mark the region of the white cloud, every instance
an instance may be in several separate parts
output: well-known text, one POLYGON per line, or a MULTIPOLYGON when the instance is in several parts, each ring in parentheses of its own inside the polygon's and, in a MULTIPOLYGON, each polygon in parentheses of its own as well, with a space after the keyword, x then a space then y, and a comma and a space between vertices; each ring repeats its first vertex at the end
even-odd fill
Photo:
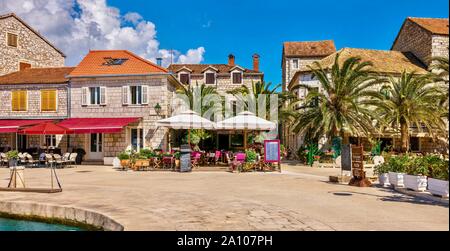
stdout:
POLYGON ((54 0, 50 1, 34 0, 25 0, 5 1, 1 0, 0 5, 0 14, 14 12, 51 41, 68 56, 66 61, 66 65, 76 65, 85 55, 89 49, 124 49, 129 50, 152 61, 159 57, 163 57, 163 64, 166 66, 172 62, 179 63, 200 63, 206 50, 202 47, 189 49, 185 55, 179 51, 160 48, 160 44, 157 38, 156 26, 152 22, 145 20, 139 13, 131 12, 122 15, 119 9, 107 5, 106 0, 54 0))

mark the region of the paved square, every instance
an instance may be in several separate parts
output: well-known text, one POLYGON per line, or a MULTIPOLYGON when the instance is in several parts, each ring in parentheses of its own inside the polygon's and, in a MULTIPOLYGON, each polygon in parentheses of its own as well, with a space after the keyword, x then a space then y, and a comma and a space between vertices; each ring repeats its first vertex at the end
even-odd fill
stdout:
MULTIPOLYGON (((116 171, 112 167, 96 166, 80 166, 76 168, 57 170, 63 186, 63 192, 56 194, 16 193, 0 192, 0 200, 5 201, 37 202, 89 209, 99 212, 111 217, 123 225, 126 230, 445 230, 449 230, 449 213, 448 206, 418 199, 383 188, 358 188, 327 183, 326 172, 304 172, 288 166, 285 173, 252 173, 198 172, 189 173, 116 171)), ((49 186, 51 172, 47 169, 26 169, 26 182, 29 187, 38 187, 49 186)), ((6 187, 9 170, 5 168, 0 168, 0 186, 6 187)))

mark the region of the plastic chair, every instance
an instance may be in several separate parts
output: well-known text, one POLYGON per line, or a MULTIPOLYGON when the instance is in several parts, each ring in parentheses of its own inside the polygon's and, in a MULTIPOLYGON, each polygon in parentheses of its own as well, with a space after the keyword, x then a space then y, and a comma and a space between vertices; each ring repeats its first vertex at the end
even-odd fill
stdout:
POLYGON ((220 160, 221 156, 221 151, 215 151, 214 164, 216 165, 219 160, 220 160))
POLYGON ((201 157, 201 153, 199 152, 194 152, 191 160, 192 166, 192 168, 198 168, 200 163, 201 157))

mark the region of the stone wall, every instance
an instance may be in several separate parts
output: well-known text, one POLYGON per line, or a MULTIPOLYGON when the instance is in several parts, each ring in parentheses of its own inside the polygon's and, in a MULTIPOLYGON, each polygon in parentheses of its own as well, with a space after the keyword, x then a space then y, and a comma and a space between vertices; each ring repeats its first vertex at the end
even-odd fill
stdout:
POLYGON ((430 60, 432 56, 432 37, 431 33, 422 28, 414 22, 407 20, 404 25, 398 36, 397 40, 391 49, 395 51, 407 52, 411 52, 424 63, 428 65, 430 60))
POLYGON ((0 19, 0 56, 0 75, 2 75, 13 72, 18 71, 20 62, 28 63, 37 68, 44 67, 59 67, 64 66, 64 62, 65 58, 56 50, 46 42, 43 40, 14 17, 7 17, 9 18, 0 19), (18 35, 18 47, 11 47, 7 45, 7 33, 12 33, 18 35))
POLYGON ((67 101, 68 94, 67 90, 68 86, 67 84, 59 84, 55 85, 43 84, 35 84, 31 85, 0 85, 0 119, 11 118, 19 118, 23 119, 38 118, 64 118, 68 116, 67 108, 68 104, 68 99, 67 101), (46 90, 48 89, 53 89, 57 90, 57 108, 56 112, 42 112, 40 104, 41 100, 41 90, 46 90), (12 111, 12 90, 27 90, 27 111, 12 111))
POLYGON ((297 71, 310 65, 316 61, 323 59, 325 57, 302 57, 296 58, 288 57, 290 58, 285 58, 283 59, 282 72, 283 77, 282 81, 283 81, 284 90, 287 90, 287 87, 297 71), (298 68, 294 68, 294 60, 298 60, 299 62, 299 66, 298 68))
MULTIPOLYGON (((216 79, 217 84, 213 85, 207 85, 217 87, 217 92, 221 95, 225 95, 227 91, 229 91, 242 86, 242 84, 233 84, 231 79, 231 75, 228 74, 224 75, 218 75, 216 79)), ((243 84, 247 86, 250 89, 252 89, 252 83, 262 82, 263 79, 261 75, 250 75, 244 74, 243 80, 243 84)), ((205 80, 202 74, 198 76, 194 75, 191 78, 191 85, 195 85, 198 84, 199 86, 205 83, 205 80)))
POLYGON ((432 56, 435 57, 444 57, 448 58, 449 56, 449 36, 435 35, 432 38, 432 56))

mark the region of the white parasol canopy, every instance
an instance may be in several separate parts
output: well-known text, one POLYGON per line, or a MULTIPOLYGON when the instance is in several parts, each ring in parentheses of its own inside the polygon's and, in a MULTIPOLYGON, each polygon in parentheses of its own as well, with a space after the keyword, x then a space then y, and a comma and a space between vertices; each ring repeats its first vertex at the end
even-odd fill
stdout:
POLYGON ((269 131, 277 128, 276 123, 267 120, 256 116, 256 115, 248 111, 245 111, 238 114, 237 116, 226 119, 220 122, 216 123, 216 129, 221 130, 239 130, 260 131, 269 131))
POLYGON ((211 130, 215 127, 213 122, 207 119, 202 117, 195 112, 191 110, 187 110, 182 112, 179 114, 169 118, 164 119, 157 121, 157 125, 160 126, 173 129, 204 129, 211 130))

